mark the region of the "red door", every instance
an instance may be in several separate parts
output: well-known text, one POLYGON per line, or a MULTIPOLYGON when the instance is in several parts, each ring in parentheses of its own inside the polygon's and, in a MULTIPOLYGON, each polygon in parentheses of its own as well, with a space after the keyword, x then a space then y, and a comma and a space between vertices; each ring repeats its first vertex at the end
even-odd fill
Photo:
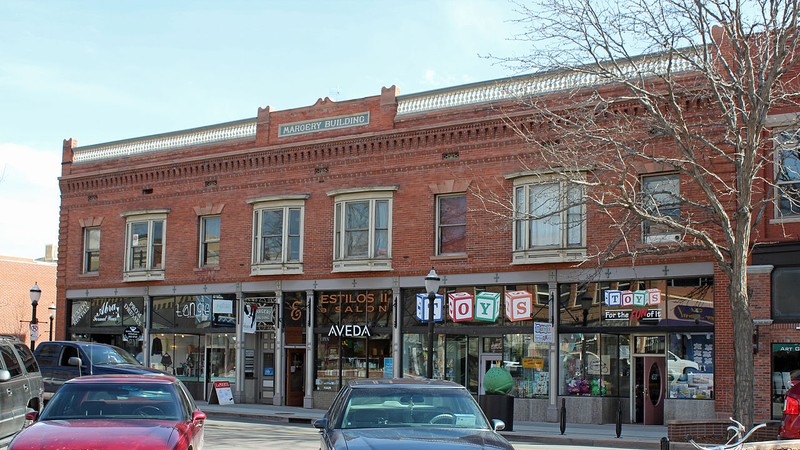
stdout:
POLYGON ((664 401, 666 393, 665 372, 665 357, 652 357, 648 356, 643 358, 644 391, 643 408, 643 421, 645 425, 663 425, 664 409, 664 401))

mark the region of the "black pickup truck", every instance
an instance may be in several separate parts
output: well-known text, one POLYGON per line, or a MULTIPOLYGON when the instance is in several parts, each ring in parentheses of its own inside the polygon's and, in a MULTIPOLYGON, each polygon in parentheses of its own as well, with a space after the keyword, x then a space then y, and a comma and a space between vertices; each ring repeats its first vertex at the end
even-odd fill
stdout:
POLYGON ((36 347, 34 354, 41 370, 44 387, 44 399, 48 400, 69 379, 84 375, 119 374, 165 374, 165 372, 141 365, 129 352, 111 345, 97 343, 70 341, 49 341, 39 343, 36 347))

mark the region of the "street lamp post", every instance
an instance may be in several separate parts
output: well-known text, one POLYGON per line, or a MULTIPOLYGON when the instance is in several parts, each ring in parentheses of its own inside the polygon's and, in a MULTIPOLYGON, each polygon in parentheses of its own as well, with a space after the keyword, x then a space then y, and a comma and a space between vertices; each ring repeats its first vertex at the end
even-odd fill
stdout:
POLYGON ((428 300, 428 332, 429 336, 428 343, 427 374, 427 379, 433 379, 433 362, 434 340, 434 307, 436 296, 441 280, 433 268, 425 278, 425 284, 428 300))
POLYGON ((30 290, 30 297, 32 308, 32 316, 30 325, 31 341, 31 345, 30 347, 32 351, 35 346, 35 341, 38 336, 38 322, 36 316, 36 310, 41 294, 41 290, 38 286, 38 282, 35 282, 34 286, 30 290))
POLYGON ((54 321, 56 316, 56 312, 57 308, 55 304, 51 304, 48 308, 49 312, 50 312, 49 317, 49 340, 52 341, 53 339, 53 333, 54 321))

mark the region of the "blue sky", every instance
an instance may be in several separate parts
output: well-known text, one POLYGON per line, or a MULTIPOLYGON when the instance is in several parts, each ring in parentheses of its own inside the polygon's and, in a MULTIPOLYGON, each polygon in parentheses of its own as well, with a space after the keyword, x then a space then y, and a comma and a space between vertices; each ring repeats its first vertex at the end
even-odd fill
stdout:
POLYGON ((274 0, 111 1, 3 0, 0 7, 0 198, 0 255, 36 258, 44 256, 45 244, 57 244, 61 148, 64 139, 73 138, 82 146, 256 117, 259 106, 281 110, 309 106, 321 97, 343 100, 379 95, 382 87, 396 85, 402 95, 518 74, 485 56, 522 55, 526 46, 512 39, 516 32, 514 5, 504 0, 274 0))

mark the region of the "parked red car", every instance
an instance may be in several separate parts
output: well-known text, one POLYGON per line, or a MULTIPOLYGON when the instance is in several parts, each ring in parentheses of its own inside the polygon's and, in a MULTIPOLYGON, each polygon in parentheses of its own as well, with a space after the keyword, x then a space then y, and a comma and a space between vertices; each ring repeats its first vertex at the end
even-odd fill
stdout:
POLYGON ((57 391, 40 415, 30 412, 26 418, 35 422, 17 435, 8 446, 8 450, 30 450, 83 449, 110 450, 114 449, 131 450, 144 449, 157 450, 201 450, 203 446, 205 414, 197 406, 182 382, 172 376, 152 375, 100 375, 75 378, 68 381, 57 391))
POLYGON ((785 398, 783 414, 783 419, 779 429, 779 437, 783 439, 800 439, 800 383, 794 385, 785 393, 785 398))

